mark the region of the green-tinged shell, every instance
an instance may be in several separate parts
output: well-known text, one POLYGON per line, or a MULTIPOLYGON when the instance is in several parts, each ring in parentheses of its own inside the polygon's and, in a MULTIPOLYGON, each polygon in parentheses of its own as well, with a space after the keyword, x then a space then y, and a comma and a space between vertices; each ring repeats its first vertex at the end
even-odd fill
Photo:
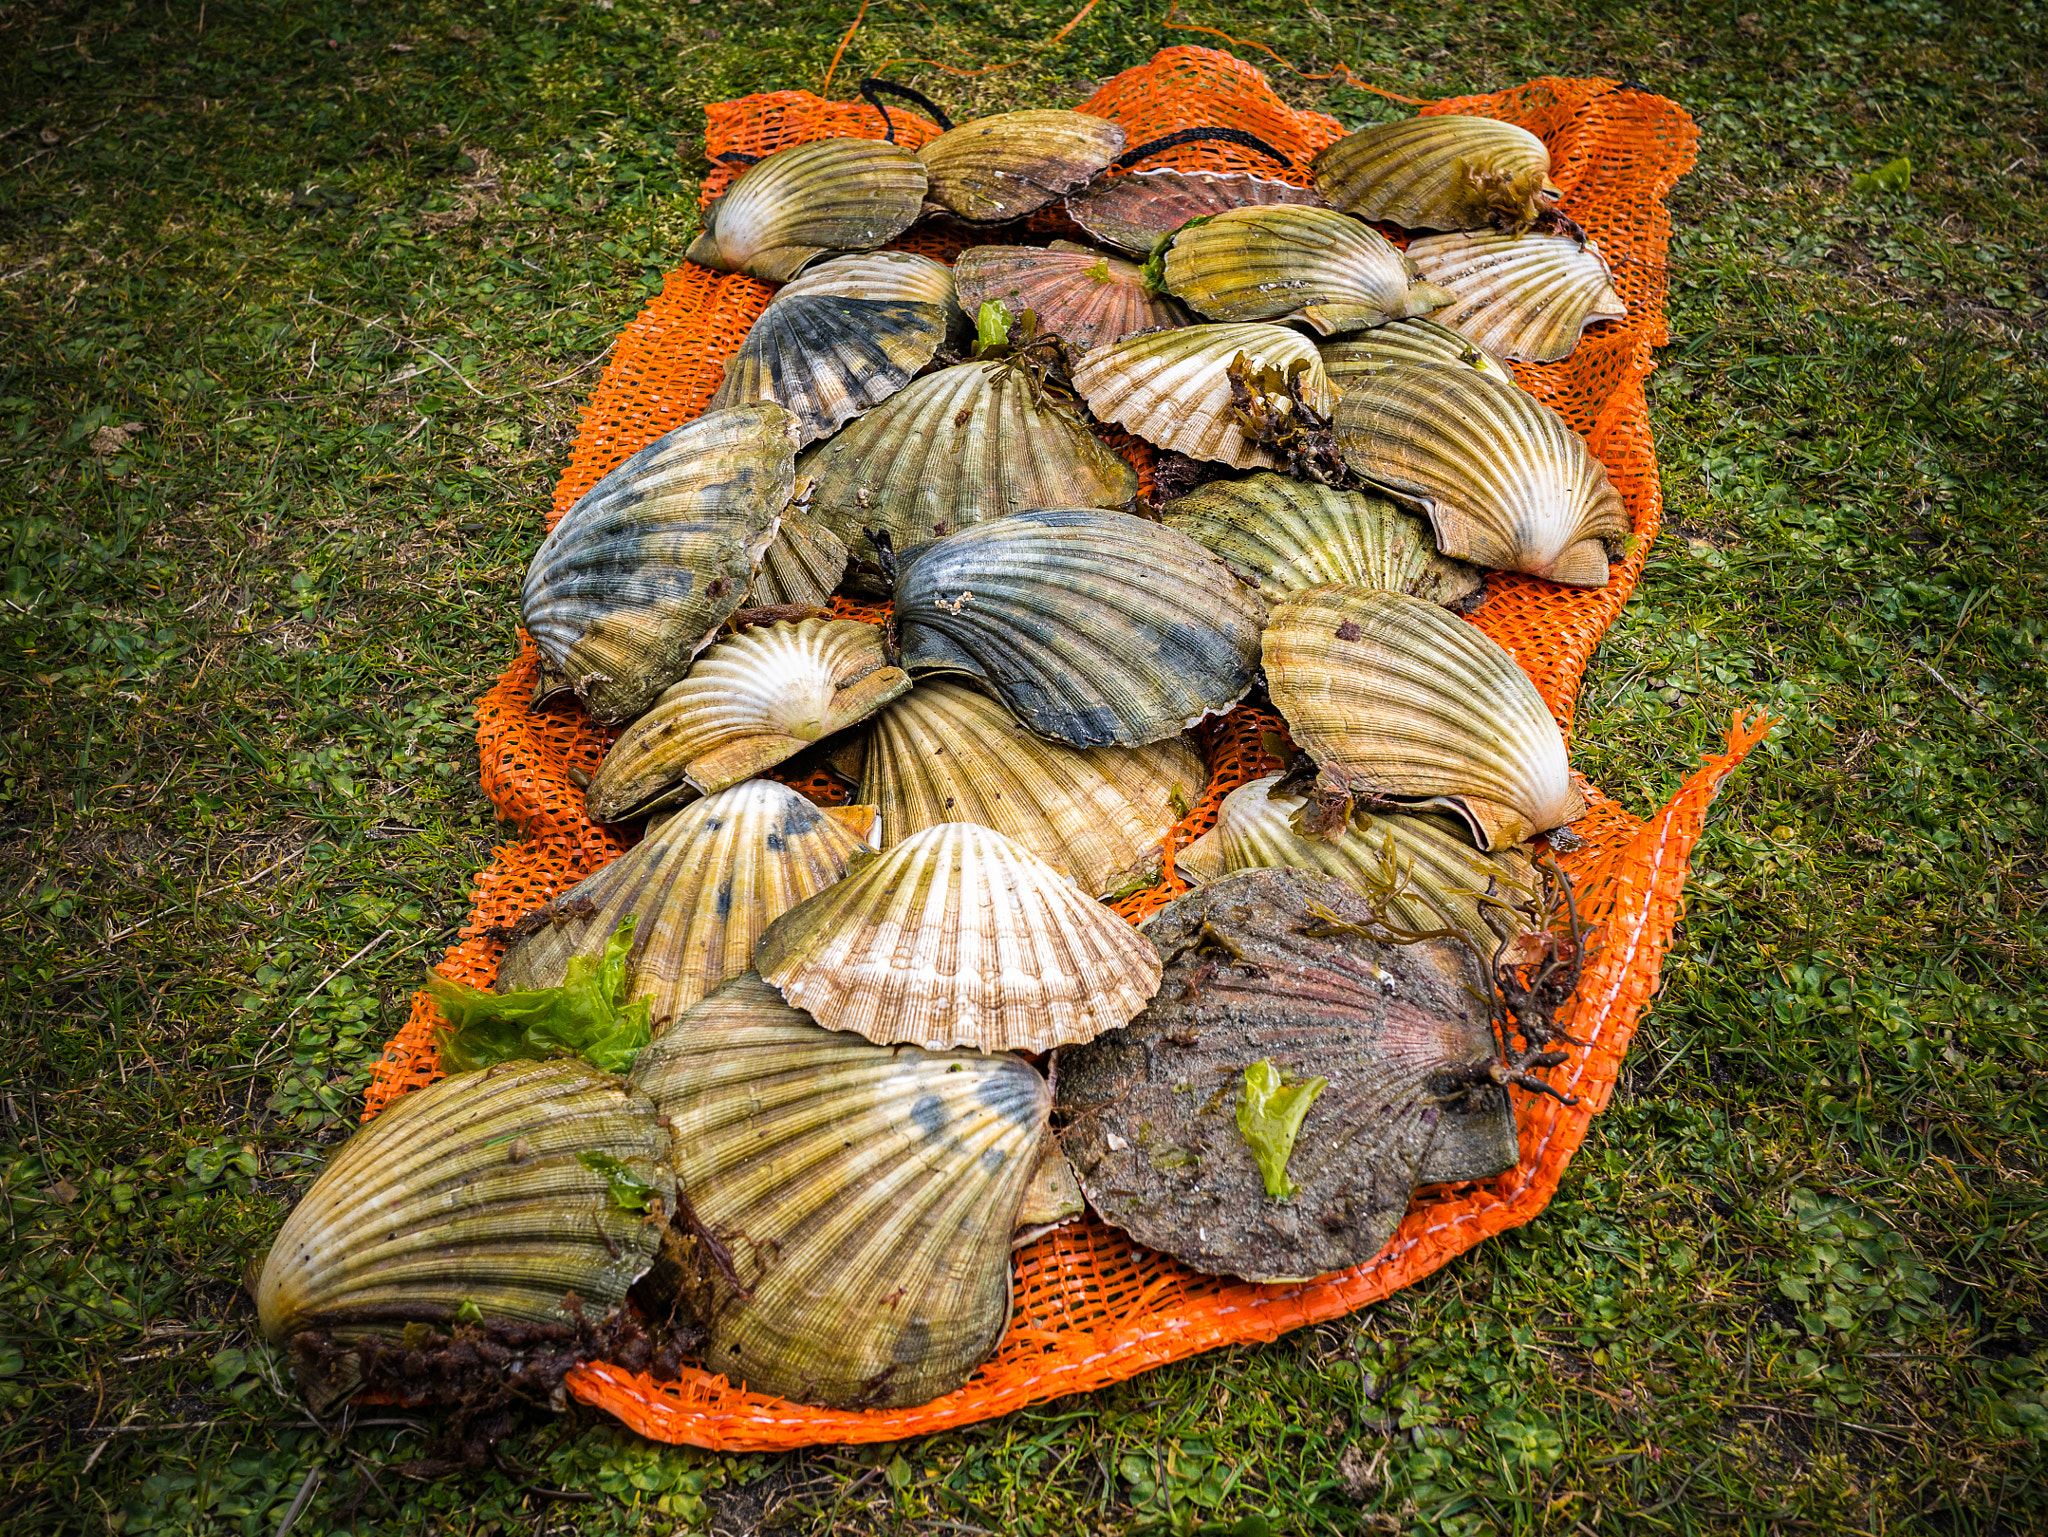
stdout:
POLYGON ((1427 513, 1444 554, 1483 566, 1524 572, 1575 587, 1602 587, 1609 580, 1609 550, 1631 535, 1632 522, 1604 467, 1563 417, 1524 391, 1466 367, 1391 367, 1355 381, 1337 413, 1334 434, 1348 466, 1363 479, 1427 513))
POLYGON ((1318 351, 1330 380, 1348 392, 1359 377, 1393 366, 1410 365, 1467 366, 1511 385, 1516 382, 1506 362, 1467 336, 1430 318, 1409 318, 1318 346, 1318 351))
POLYGON ((1162 522, 1200 542, 1272 603, 1302 588, 1331 583, 1398 591, 1453 607, 1467 604, 1484 586, 1477 569, 1439 556, 1427 524, 1382 499, 1260 471, 1244 479, 1211 481, 1162 508, 1162 522))
POLYGON ((256 1290, 261 1327, 273 1342, 316 1328, 345 1341, 372 1332, 397 1335, 408 1321, 452 1325, 471 1303, 483 1321, 560 1322, 566 1295, 574 1293, 592 1317, 602 1317, 649 1268, 667 1218, 676 1208, 669 1139, 647 1097, 621 1079, 569 1059, 543 1063, 522 1061, 451 1077, 402 1097, 339 1148, 285 1222, 265 1261, 256 1290), (611 1159, 645 1187, 643 1200, 616 1201, 605 1161, 611 1159))
POLYGON ((1168 291, 1216 322, 1299 318, 1323 335, 1355 331, 1429 313, 1453 301, 1449 290, 1418 278, 1415 265, 1381 233, 1349 216, 1324 207, 1283 205, 1228 210, 1179 231, 1165 254, 1165 278, 1168 291))
POLYGON ((772 402, 716 410, 668 433, 629 458, 578 500, 549 533, 529 567, 523 587, 521 621, 549 668, 567 678, 594 717, 607 721, 631 720, 687 671, 691 660, 742 602, 794 490, 795 418, 772 402))
POLYGON ((809 516, 828 527, 859 556, 873 558, 864 529, 886 529, 898 552, 976 523, 1043 506, 1124 506, 1139 492, 1136 475, 1122 459, 1076 421, 1034 398, 1024 373, 1001 363, 974 362, 929 374, 803 456, 799 469, 815 481, 809 516))
POLYGON ((1362 129, 1320 151, 1312 165, 1317 188, 1331 206, 1364 219, 1383 220, 1410 229, 1457 230, 1488 228, 1524 229, 1561 194, 1549 179, 1550 155, 1543 141, 1522 127, 1487 118, 1442 113, 1362 129))
POLYGON ((586 791, 586 804, 594 820, 614 821, 728 787, 764 771, 825 737, 853 725, 910 688, 909 674, 888 662, 881 629, 858 621, 813 619, 754 627, 714 646, 611 746, 586 791))
POLYGON ((854 1032, 878 1043, 904 1042, 934 1050, 962 1046, 988 1051, 1045 1050, 1117 1029, 1138 1012, 1158 985, 1159 961, 1150 944, 1108 908, 1090 899, 1055 869, 998 832, 969 823, 947 823, 907 838, 777 920, 762 937, 755 968, 789 1000, 831 1029, 854 1032))
POLYGON ((971 317, 960 307, 950 267, 929 257, 899 250, 850 253, 814 264, 778 291, 777 300, 805 296, 831 296, 869 300, 935 304, 947 313, 950 341, 962 350, 975 334, 971 317))
POLYGON ((774 780, 751 780, 713 794, 660 822, 634 847, 547 906, 547 920, 515 942, 499 966, 498 991, 559 986, 571 955, 599 950, 627 915, 637 915, 631 955, 631 999, 647 998, 656 1034, 716 984, 748 968, 761 933, 776 917, 842 878, 868 851, 866 841, 839 819, 774 780))
POLYGON ((1280 467, 1273 454, 1246 440, 1234 410, 1228 370, 1240 354, 1251 364, 1286 368, 1300 362, 1308 369, 1306 398, 1324 416, 1334 412, 1340 393, 1329 383, 1313 343, 1292 329, 1275 324, 1202 324, 1131 338, 1093 350, 1074 366, 1073 385, 1099 420, 1116 423, 1157 446, 1199 459, 1220 461, 1238 469, 1280 467))
POLYGON ((1570 776, 1563 738, 1541 696, 1508 652, 1475 627, 1429 603, 1401 594, 1330 586, 1306 589, 1274 608, 1263 642, 1265 671, 1272 702, 1287 721, 1293 739, 1320 767, 1319 792, 1383 798, 1422 810, 1443 809, 1465 820, 1479 849, 1502 850, 1575 820, 1588 808, 1570 776))
POLYGON ((828 529, 792 511, 783 516, 776 537, 764 553, 754 581, 742 606, 753 608, 787 605, 822 606, 840 583, 849 560, 846 545, 828 529))
POLYGON ((774 282, 787 282, 817 258, 835 252, 869 250, 896 238, 918 218, 927 188, 926 170, 915 155, 892 144, 857 138, 829 138, 772 153, 742 173, 705 212, 705 232, 689 247, 688 259, 698 264, 774 282))
POLYGON ((754 1391, 837 1408, 897 1408, 920 1404, 959 1387, 1003 1339, 1011 1304, 1010 1243, 1020 1204, 1047 1140, 1050 1097, 1044 1079, 1016 1057, 881 1046, 821 1029, 750 974, 710 995, 643 1054, 634 1074, 672 1125, 682 1190, 691 1210, 682 1268, 684 1299, 708 1332, 706 1368, 754 1391))
POLYGON ((723 382, 711 401, 712 408, 769 399, 790 410, 800 423, 800 444, 829 436, 845 422, 898 392, 931 362, 948 335, 947 311, 937 304, 803 295, 775 300, 758 316, 737 353, 726 364, 723 382))
POLYGON ((1327 923, 1325 913, 1358 925, 1372 916, 1358 895, 1339 881, 1295 870, 1253 870, 1198 888, 1163 909, 1146 928, 1168 962, 1158 997, 1129 1027, 1060 1054, 1057 1099, 1067 1123, 1061 1144, 1096 1212, 1139 1242, 1199 1270, 1261 1282, 1300 1280, 1362 1263, 1382 1249, 1400 1223, 1434 1142, 1453 1069, 1486 1062, 1496 1051, 1475 961, 1454 941, 1386 945, 1327 923), (1261 1067, 1291 1083, 1326 1080, 1284 1156, 1285 1194, 1275 1198, 1238 1118, 1249 1069, 1261 1067))
POLYGON ((1020 218, 1089 183, 1124 151, 1125 131, 1106 119, 1066 110, 1024 110, 965 122, 924 143, 916 152, 929 177, 928 201, 939 209, 972 222, 1000 222, 1020 218))
POLYGON ((1067 215, 1099 241, 1139 256, 1149 256, 1159 239, 1195 218, 1211 216, 1237 207, 1283 205, 1321 205, 1321 196, 1312 189, 1247 174, 1157 169, 1104 179, 1066 200, 1067 215))
POLYGON ((932 678, 880 712, 870 724, 859 800, 879 808, 878 847, 886 850, 914 834, 945 822, 972 822, 997 829, 1093 895, 1107 896, 1159 866, 1162 838, 1200 796, 1208 779, 1201 756, 1187 736, 1176 736, 1142 747, 1075 748, 1040 738, 1016 721, 1002 705, 957 682, 932 678))
POLYGON ((1032 731, 1075 747, 1137 746, 1177 735, 1208 715, 1224 712, 1245 695, 1255 675, 1264 604, 1211 555, 1187 536, 1126 514, 1080 509, 1042 509, 962 531, 913 551, 902 562, 894 601, 903 663, 912 673, 953 672, 981 680, 1032 731))
POLYGON ((1455 301, 1435 318, 1506 358, 1553 362, 1570 356, 1586 326, 1596 321, 1625 318, 1627 312, 1596 243, 1557 235, 1479 231, 1427 236, 1410 243, 1409 254, 1423 274, 1452 292, 1455 301))
POLYGON ((1133 335, 1186 325, 1190 317, 1170 296, 1153 294, 1144 284, 1140 266, 1123 258, 1058 239, 1048 247, 986 246, 965 250, 955 263, 954 276, 963 305, 978 312, 981 302, 1000 300, 1012 315, 1035 312, 1041 332, 1060 337, 1082 352, 1133 335))

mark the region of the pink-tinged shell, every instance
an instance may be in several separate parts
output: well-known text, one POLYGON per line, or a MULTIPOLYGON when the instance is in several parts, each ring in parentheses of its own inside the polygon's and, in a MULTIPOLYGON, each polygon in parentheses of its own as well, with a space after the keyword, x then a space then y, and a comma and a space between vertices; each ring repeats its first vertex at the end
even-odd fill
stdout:
POLYGON ((977 313, 983 301, 1000 300, 1015 317, 1028 310, 1036 314, 1040 330, 1057 336, 1084 351, 1142 333, 1176 328, 1190 323, 1186 310, 1168 295, 1151 293, 1143 283, 1141 267, 1120 257, 1070 242, 1054 241, 1050 247, 988 246, 965 250, 954 264, 954 279, 961 303, 971 313, 977 313))
POLYGON ((1258 176, 1164 169, 1138 172, 1104 181, 1066 200, 1067 215, 1098 240, 1134 254, 1148 255, 1158 239, 1196 217, 1206 217, 1232 208, 1289 204, 1319 207, 1324 201, 1316 190, 1258 176))

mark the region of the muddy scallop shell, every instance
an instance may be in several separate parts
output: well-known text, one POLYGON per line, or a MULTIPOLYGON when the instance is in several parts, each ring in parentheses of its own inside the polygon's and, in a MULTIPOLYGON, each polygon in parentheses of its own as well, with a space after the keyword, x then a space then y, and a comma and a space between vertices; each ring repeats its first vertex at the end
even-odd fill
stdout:
POLYGON ((743 606, 753 608, 792 605, 822 607, 841 581, 848 563, 848 548, 832 531, 791 510, 783 516, 775 539, 767 548, 743 606))
POLYGON ((1408 253, 1424 275, 1453 293, 1454 302, 1434 318, 1506 358, 1553 362, 1570 356, 1586 327, 1596 321, 1625 318, 1627 312, 1596 243, 1558 235, 1480 231, 1426 236, 1412 242, 1408 253))
POLYGON ((1105 179, 1066 200, 1067 215, 1096 239, 1138 256, 1148 256, 1159 239, 1191 220, 1246 206, 1321 205, 1322 199, 1314 189, 1247 174, 1156 169, 1105 179))
POLYGON ((928 201, 939 209, 971 222, 1000 222, 1020 218, 1089 183, 1125 150, 1125 131, 1107 119, 1065 110, 1024 110, 982 118, 958 125, 923 144, 916 152, 929 177, 928 201))
POLYGON ((886 243, 907 229, 919 215, 928 185, 924 167, 915 155, 892 144, 857 138, 826 138, 775 152, 745 170, 705 212, 705 232, 689 247, 688 259, 698 264, 774 282, 787 282, 817 258, 834 252, 868 250, 886 243))
POLYGON ((1521 127, 1489 118, 1439 113, 1368 127, 1330 145, 1317 155, 1312 167, 1317 188, 1331 206, 1364 219, 1386 221, 1408 229, 1461 230, 1500 225, 1523 229, 1560 193, 1549 179, 1550 155, 1542 140, 1521 127))
POLYGON ((1347 392, 1357 378, 1392 366, 1419 365, 1466 366, 1509 384, 1516 382, 1506 362, 1467 336, 1430 318, 1410 318, 1319 345, 1318 350, 1329 378, 1347 392))
POLYGON ((1215 322, 1300 319, 1322 335, 1356 331, 1436 311, 1453 300, 1449 290, 1418 278, 1414 264, 1381 233, 1349 216, 1324 207, 1284 205, 1227 210, 1179 232, 1166 251, 1164 271, 1168 291, 1215 322))
POLYGON ((712 408, 770 399, 792 412, 800 424, 800 446, 828 436, 848 420, 894 395, 929 365, 948 336, 948 312, 937 304, 813 295, 777 298, 760 314, 726 367, 723 381, 711 401, 712 408))
POLYGON ((1140 267, 1124 258, 1058 239, 1048 247, 986 246, 964 250, 953 269, 963 304, 975 310, 988 299, 1000 300, 1014 317, 1028 310, 1036 314, 1040 332, 1054 335, 1083 351, 1133 335, 1187 325, 1188 313, 1169 296, 1152 294, 1144 285, 1140 267))

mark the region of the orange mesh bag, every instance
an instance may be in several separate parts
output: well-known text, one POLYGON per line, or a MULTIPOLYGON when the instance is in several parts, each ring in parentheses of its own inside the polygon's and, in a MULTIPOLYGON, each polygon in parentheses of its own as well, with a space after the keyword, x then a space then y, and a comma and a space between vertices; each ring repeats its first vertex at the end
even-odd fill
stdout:
MULTIPOLYGON (((1014 1323, 998 1352, 959 1390, 918 1408, 884 1412, 825 1410, 767 1397, 693 1367, 666 1385, 608 1365, 586 1365, 568 1378, 571 1391, 652 1438, 716 1449, 766 1451, 816 1444, 890 1441, 979 1421, 1062 1394, 1088 1390, 1217 1346, 1260 1340, 1349 1312, 1421 1278, 1488 1236, 1532 1219, 1547 1204, 1592 1118, 1607 1103, 1639 1012, 1656 987, 1692 851, 1717 788, 1768 726, 1735 718, 1723 753, 1708 757, 1663 809, 1641 824, 1589 784, 1582 848, 1564 859, 1586 918, 1605 939, 1561 1021, 1583 1043, 1550 1080, 1579 1099, 1571 1106, 1514 1091, 1521 1163, 1488 1183, 1423 1189, 1389 1246, 1365 1265, 1306 1284, 1257 1286, 1195 1274, 1092 1221, 1054 1231, 1016 1254, 1014 1323)), ((1635 544, 1603 590, 1586 592, 1496 573, 1472 621, 1517 657, 1568 734, 1578 682, 1599 638, 1631 593, 1659 526, 1662 502, 1643 386, 1665 329, 1666 192, 1691 165, 1696 129, 1673 102, 1603 80, 1540 79, 1511 91, 1439 102, 1425 111, 1483 114, 1525 125, 1548 142, 1566 210, 1595 236, 1612 264, 1629 317, 1591 332, 1564 363, 1516 367, 1517 378, 1584 433, 1632 513, 1635 544)), ((440 970, 488 986, 504 946, 497 927, 554 897, 622 851, 619 835, 587 820, 576 780, 595 768, 613 734, 588 722, 575 702, 531 706, 537 656, 529 642, 479 707, 483 785, 502 816, 524 832, 477 877, 474 916, 440 970)), ((764 283, 684 265, 619 339, 555 497, 556 516, 633 450, 700 413, 770 290, 764 283)), ((1117 120, 1136 143, 1194 126, 1242 127, 1289 154, 1298 183, 1313 153, 1343 133, 1334 118, 1288 109, 1253 67, 1210 48, 1175 47, 1106 83, 1081 109, 1117 120)), ((747 157, 830 134, 883 137, 886 125, 874 107, 782 91, 709 107, 710 194, 723 187, 747 157)), ((1244 708, 1199 730, 1212 782, 1168 841, 1169 852, 1208 828, 1227 791, 1276 767, 1285 727, 1272 716, 1244 708)), ((423 994, 374 1073, 365 1118, 439 1074, 431 1040, 438 1019, 423 994)), ((1270 163, 1231 144, 1196 143, 1163 153, 1155 163, 1274 174, 1270 163)), ((902 244, 947 260, 986 234, 926 225, 902 244)), ((1169 868, 1164 880, 1118 907, 1135 922, 1186 889, 1169 868)), ((891 109, 897 142, 916 145, 936 131, 928 121, 891 109)), ((844 797, 830 780, 789 778, 822 801, 844 797)), ((1150 449, 1111 437, 1149 479, 1150 449)))

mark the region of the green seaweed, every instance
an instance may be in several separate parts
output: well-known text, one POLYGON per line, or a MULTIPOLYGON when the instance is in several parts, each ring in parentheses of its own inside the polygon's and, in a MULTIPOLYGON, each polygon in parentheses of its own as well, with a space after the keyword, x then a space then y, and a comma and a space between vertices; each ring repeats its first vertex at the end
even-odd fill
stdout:
POLYGON ((1287 1177, 1286 1169, 1295 1142, 1308 1111, 1329 1081, 1322 1077, 1290 1083, 1269 1059, 1262 1059, 1245 1068, 1243 1092, 1237 1115, 1238 1130, 1250 1147, 1261 1172, 1268 1198, 1285 1201, 1299 1190, 1287 1177))
POLYGON ((636 918, 630 915, 617 927, 600 954, 571 957, 561 986, 494 994, 430 972, 427 987, 448 1026, 436 1036, 441 1062, 447 1072, 471 1071, 513 1059, 579 1056, 605 1072, 624 1073, 651 1038, 651 1015, 647 1000, 625 1001, 632 977, 629 959, 636 918))

